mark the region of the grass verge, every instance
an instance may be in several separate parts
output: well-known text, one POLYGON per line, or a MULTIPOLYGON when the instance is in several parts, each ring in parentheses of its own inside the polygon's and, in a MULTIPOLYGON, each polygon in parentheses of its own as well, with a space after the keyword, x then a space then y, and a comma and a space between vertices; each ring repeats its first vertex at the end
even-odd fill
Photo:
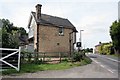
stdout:
POLYGON ((89 64, 93 61, 89 58, 87 57, 85 57, 84 60, 83 60, 79 62, 75 62, 71 63, 73 62, 62 61, 61 63, 55 64, 32 64, 34 63, 30 64, 23 64, 22 63, 20 72, 18 72, 14 69, 10 69, 5 71, 2 71, 2 75, 18 74, 27 73, 33 73, 39 71, 52 70, 60 70, 67 69, 75 67, 84 65, 89 64))
POLYGON ((120 58, 120 54, 115 54, 111 55, 114 56, 120 58))

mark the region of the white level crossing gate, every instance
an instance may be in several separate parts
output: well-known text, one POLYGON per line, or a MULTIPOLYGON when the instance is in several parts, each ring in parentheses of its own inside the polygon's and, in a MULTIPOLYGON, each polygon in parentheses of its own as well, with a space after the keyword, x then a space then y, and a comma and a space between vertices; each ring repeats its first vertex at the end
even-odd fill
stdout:
POLYGON ((18 71, 20 70, 20 57, 21 47, 18 48, 20 49, 14 49, 4 48, 0 48, 1 53, 0 54, 1 54, 0 61, 2 64, 3 67, 3 63, 6 65, 15 69, 18 71), (6 53, 6 54, 7 55, 3 56, 5 53, 4 52, 4 51, 13 52, 11 53, 6 53), (15 66, 12 62, 12 61, 15 62, 16 61, 17 63, 15 66), (16 56, 16 58, 18 60, 14 60, 15 57, 13 56, 16 56), (11 62, 10 61, 11 58, 11 62))

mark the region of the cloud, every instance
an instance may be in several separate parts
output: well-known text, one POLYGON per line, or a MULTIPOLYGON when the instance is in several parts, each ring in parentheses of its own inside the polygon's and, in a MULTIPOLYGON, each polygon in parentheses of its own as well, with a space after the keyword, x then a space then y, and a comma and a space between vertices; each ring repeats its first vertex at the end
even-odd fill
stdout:
MULTIPOLYGON (((88 47, 93 47, 90 45, 96 45, 96 43, 100 42, 98 41, 107 42, 108 40, 108 43, 111 39, 109 33, 109 29, 110 23, 112 20, 110 22, 110 18, 111 14, 110 15, 108 11, 108 15, 106 12, 107 15, 103 14, 105 15, 96 15, 92 14, 94 15, 82 16, 84 17, 77 22, 76 23, 77 26, 81 26, 82 27, 77 27, 78 30, 83 29, 84 31, 82 33, 83 44, 85 44, 87 48, 88 47)), ((79 33, 77 36, 77 40, 79 40, 79 33)))
POLYGON ((35 2, 31 3, 33 2, 28 2, 28 0, 24 1, 24 2, 16 0, 3 0, 5 1, 0 1, 1 3, 0 4, 1 8, 0 6, 0 11, 1 13, 0 14, 1 18, 9 19, 11 23, 12 22, 13 22, 15 26, 20 27, 24 27, 28 32, 27 27, 28 21, 30 14, 30 12, 34 10, 36 8, 34 6, 37 4, 34 5, 35 2))
POLYGON ((103 29, 105 28, 101 26, 104 26, 105 23, 105 19, 106 17, 105 16, 102 16, 103 15, 99 16, 97 15, 95 16, 95 15, 92 16, 91 14, 90 16, 86 16, 82 18, 80 21, 78 21, 78 23, 75 24, 80 25, 81 27, 78 28, 84 29, 86 31, 86 35, 88 33, 90 34, 91 33, 92 34, 94 31, 96 31, 96 30, 99 31, 100 29, 104 31, 103 29), (98 29, 98 30, 97 29, 98 29))
MULTIPOLYGON (((37 0, 33 0, 35 1, 31 0, 20 1, 18 0, 1 0, 0 3, 0 12, 1 12, 0 14, 1 18, 9 19, 10 21, 14 23, 14 25, 20 27, 24 27, 27 31, 28 18, 29 20, 30 13, 31 11, 35 11, 36 10, 35 7, 36 4, 41 3, 37 0)), ((63 11, 60 7, 59 3, 55 4, 53 3, 45 4, 47 3, 43 4, 42 9, 42 13, 52 15, 54 16, 65 17, 64 12, 66 11, 63 11), (56 10, 55 8, 56 5, 56 10)))
POLYGON ((120 0, 44 0, 47 2, 118 2, 120 0))
MULTIPOLYGON (((82 31, 83 41, 84 43, 87 47, 92 46, 93 46, 100 41, 110 40, 109 31, 109 27, 114 20, 117 19, 117 3, 115 3, 119 0, 40 0, 42 1, 34 0, 26 0, 22 1, 18 0, 0 0, 0 17, 3 18, 9 19, 10 21, 14 23, 15 26, 23 27, 27 29, 28 20, 30 15, 31 10, 32 11, 35 11, 35 5, 39 3, 43 5, 42 8, 42 13, 51 15, 60 17, 67 18, 74 24, 78 31, 81 29, 84 29, 83 33, 82 31)), ((77 34, 77 38, 79 38, 79 33, 77 34)))

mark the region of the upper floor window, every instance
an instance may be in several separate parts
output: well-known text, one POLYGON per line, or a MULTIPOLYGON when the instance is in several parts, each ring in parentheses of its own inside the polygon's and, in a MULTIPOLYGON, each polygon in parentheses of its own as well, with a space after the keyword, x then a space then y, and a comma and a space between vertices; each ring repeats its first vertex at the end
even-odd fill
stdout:
POLYGON ((64 28, 65 27, 61 26, 59 28, 59 35, 62 36, 64 35, 64 28))

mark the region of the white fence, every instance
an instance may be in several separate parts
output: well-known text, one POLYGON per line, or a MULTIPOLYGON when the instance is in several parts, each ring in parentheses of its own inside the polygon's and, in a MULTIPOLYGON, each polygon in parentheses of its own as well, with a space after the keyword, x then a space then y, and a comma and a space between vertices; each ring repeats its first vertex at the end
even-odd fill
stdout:
MULTIPOLYGON (((5 56, 1 58, 0 57, 0 61, 4 63, 17 70, 18 72, 20 69, 20 57, 21 47, 18 48, 20 49, 14 49, 4 48, 0 48, 0 50, 5 50, 12 51, 16 51, 12 53, 7 55, 8 56, 5 56), (14 54, 18 54, 18 63, 17 67, 4 60, 5 59, 13 55, 16 55, 14 54)), ((2 53, 1 52, 1 54, 2 54, 2 53)))

